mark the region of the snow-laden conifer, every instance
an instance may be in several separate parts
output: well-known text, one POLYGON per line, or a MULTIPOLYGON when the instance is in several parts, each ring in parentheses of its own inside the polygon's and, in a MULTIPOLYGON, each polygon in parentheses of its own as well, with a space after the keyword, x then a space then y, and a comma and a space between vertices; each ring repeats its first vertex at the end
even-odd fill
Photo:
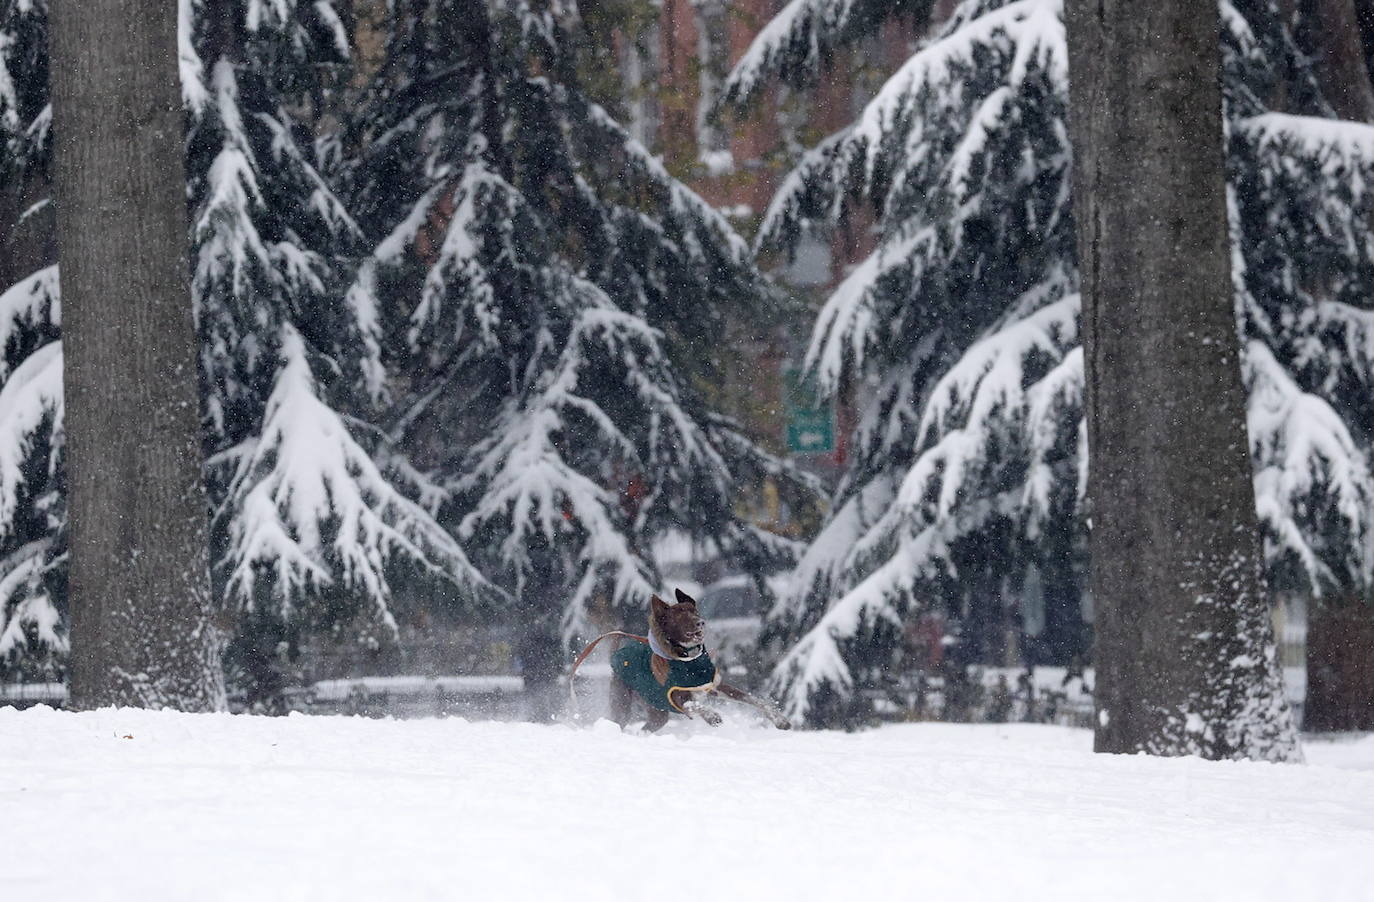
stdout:
POLYGON ((61 660, 67 649, 64 590, 65 528, 62 457, 63 388, 61 342, 56 338, 60 320, 60 301, 56 266, 42 270, 0 294, 0 471, 0 674, 53 678, 62 674, 61 660))
POLYGON ((475 0, 428 0, 392 8, 387 59, 359 123, 370 151, 354 175, 360 222, 383 227, 351 293, 401 319, 390 330, 404 340, 395 353, 405 384, 397 396, 392 437, 440 475, 444 514, 480 566, 516 596, 526 627, 576 634, 615 608, 638 608, 659 586, 649 547, 655 536, 679 529, 758 573, 786 558, 791 548, 737 514, 737 487, 768 473, 789 485, 797 478, 706 405, 701 390, 715 376, 714 345, 724 339, 727 311, 775 303, 745 244, 710 206, 677 180, 578 86, 568 30, 579 26, 570 9, 554 4, 475 0))
POLYGON ((387 573, 399 560, 426 565, 436 577, 468 576, 472 569, 458 544, 434 523, 429 513, 394 486, 370 455, 354 440, 345 418, 321 400, 302 337, 288 324, 278 342, 281 364, 257 434, 241 450, 223 510, 233 512, 226 525, 230 541, 227 593, 254 614, 263 594, 275 600, 269 610, 288 620, 298 615, 294 608, 323 594, 355 596, 369 607, 365 612, 391 629, 396 628, 387 573))
MULTIPOLYGON (((1060 0, 969 0, 891 77, 852 125, 811 150, 784 182, 764 220, 760 248, 789 248, 805 228, 833 225, 867 207, 877 218, 877 246, 830 295, 816 325, 808 358, 830 391, 853 378, 863 401, 852 463, 837 493, 832 517, 806 555, 773 619, 795 641, 774 675, 792 713, 823 721, 852 717, 858 688, 880 686, 912 613, 938 606, 962 620, 992 622, 990 580, 1073 558, 1081 548, 1085 467, 1074 231, 1070 205, 1066 54, 1060 0)), ((1249 342, 1245 357, 1258 503, 1271 573, 1280 585, 1320 590, 1368 581, 1371 480, 1366 448, 1366 305, 1355 286, 1368 265, 1367 128, 1323 119, 1324 107, 1290 56, 1291 43, 1269 4, 1224 4, 1224 55, 1232 173, 1231 208, 1239 325, 1249 342), (1266 106, 1282 83, 1294 109, 1281 116, 1266 106)), ((731 76, 735 97, 749 97, 768 76, 811 68, 811 56, 780 63, 775 54, 806 45, 796 19, 810 4, 794 0, 731 76)))
POLYGON ((7 178, 23 177, 25 168, 37 164, 48 148, 47 141, 51 115, 47 86, 48 74, 48 55, 47 0, 15 0, 0 6, 0 165, 4 165, 7 178))
POLYGON ((201 340, 209 481, 214 511, 214 571, 224 602, 251 623, 332 623, 357 617, 394 632, 394 579, 447 583, 473 602, 485 583, 430 512, 413 498, 406 465, 371 420, 385 392, 376 310, 369 298, 348 289, 363 248, 363 232, 335 191, 331 169, 338 166, 338 135, 321 125, 331 81, 345 75, 349 46, 333 2, 249 1, 201 9, 182 54, 185 96, 194 116, 188 148, 192 203, 193 283, 201 340))
POLYGON ((915 22, 924 22, 934 7, 934 0, 790 0, 754 39, 732 72, 726 86, 726 100, 738 103, 751 101, 771 82, 776 80, 795 85, 810 85, 837 53, 846 49, 890 19, 907 18, 915 22))
MULTIPOLYGON (((435 489, 393 446, 376 423, 376 403, 385 398, 378 315, 369 295, 348 291, 364 246, 362 232, 334 190, 341 155, 338 132, 325 126, 330 92, 348 74, 348 39, 332 0, 236 0, 224 3, 179 0, 179 62, 187 114, 193 296, 199 334, 207 481, 213 509, 212 565, 220 600, 244 624, 323 622, 357 617, 392 632, 395 579, 471 600, 489 597, 483 581, 431 513, 435 489)), ((5 177, 46 179, 48 121, 45 0, 0 6, 0 133, 5 177)), ((50 639, 65 636, 60 599, 65 557, 65 518, 56 450, 47 482, 36 483, 28 464, 17 502, 3 506, 5 549, 43 555, 43 580, 3 577, 9 640, 20 635, 14 610, 50 627, 50 639), (42 501, 42 520, 23 506, 42 501)), ((6 295, 6 380, 38 347, 57 338, 57 319, 37 317, 31 279, 6 295)), ((35 455, 60 446, 60 392, 55 401, 40 392, 49 382, 14 383, 15 404, 34 411, 40 402, 58 405, 34 435, 23 431, 34 418, 6 420, 5 446, 35 455)), ((40 274, 56 302, 56 268, 40 274)), ((30 559, 15 556, 6 574, 30 559)), ((60 390, 60 353, 52 363, 60 390)))
MULTIPOLYGON (((67 642, 64 607, 65 506, 62 494, 62 357, 59 339, 60 305, 56 266, 46 266, 0 287, 0 674, 36 678, 59 678, 67 642)), ((3 223, 10 255, 21 238, 32 244, 48 202, 44 185, 49 152, 50 108, 47 89, 47 0, 21 0, 0 5, 0 184, 26 202, 15 221, 3 223)), ((24 260, 25 265, 40 267, 44 260, 24 260)))

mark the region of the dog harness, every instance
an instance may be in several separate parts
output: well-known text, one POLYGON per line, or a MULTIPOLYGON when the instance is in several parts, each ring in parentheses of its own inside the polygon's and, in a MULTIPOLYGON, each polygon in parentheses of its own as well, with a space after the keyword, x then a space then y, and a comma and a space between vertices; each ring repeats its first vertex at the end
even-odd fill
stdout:
POLYGON ((672 697, 673 692, 700 692, 715 688, 719 681, 719 674, 709 655, 704 652, 688 661, 669 659, 668 678, 661 686, 652 672, 653 651, 648 644, 634 642, 625 645, 612 653, 612 666, 615 676, 636 693, 650 706, 662 711, 684 713, 683 709, 672 697))
POLYGON ((574 710, 576 706, 574 678, 579 667, 602 640, 613 636, 633 640, 612 653, 612 668, 616 677, 637 693, 650 707, 669 712, 687 713, 672 697, 674 692, 706 692, 719 685, 721 675, 703 647, 699 653, 687 659, 674 658, 670 655, 659 655, 669 660, 669 671, 665 684, 659 684, 652 671, 652 660, 655 654, 656 637, 639 636, 621 631, 611 631, 596 638, 582 652, 574 662, 568 680, 570 696, 574 710))

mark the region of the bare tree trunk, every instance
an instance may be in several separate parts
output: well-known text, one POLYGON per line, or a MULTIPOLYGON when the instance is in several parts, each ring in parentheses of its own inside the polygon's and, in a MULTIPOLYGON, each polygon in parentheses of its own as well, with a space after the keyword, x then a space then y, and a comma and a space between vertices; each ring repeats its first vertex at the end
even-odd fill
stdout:
POLYGON ((1309 621, 1307 637, 1307 688, 1304 715, 1304 729, 1314 731, 1374 731, 1374 644, 1374 608, 1357 596, 1343 599, 1323 599, 1309 606, 1309 621))
POLYGON ((130 705, 201 710, 223 708, 224 694, 215 633, 208 620, 207 513, 201 470, 195 339, 189 286, 182 113, 177 62, 177 0, 54 0, 51 7, 56 200, 62 288, 70 529, 71 695, 73 706, 130 705))
POLYGON ((1315 58, 1315 68, 1322 92, 1341 118, 1365 122, 1374 121, 1374 89, 1371 85, 1355 0, 1304 0, 1300 6, 1298 29, 1300 41, 1315 58))
POLYGON ((1098 751, 1292 760, 1300 755, 1282 688, 1261 566, 1231 282, 1221 116, 1218 7, 1193 0, 1068 0, 1066 14, 1070 53, 1076 213, 1081 261, 1090 476, 1098 751))
POLYGON ((1355 16, 1360 35, 1360 40, 1367 76, 1374 81, 1374 0, 1354 0, 1355 16))

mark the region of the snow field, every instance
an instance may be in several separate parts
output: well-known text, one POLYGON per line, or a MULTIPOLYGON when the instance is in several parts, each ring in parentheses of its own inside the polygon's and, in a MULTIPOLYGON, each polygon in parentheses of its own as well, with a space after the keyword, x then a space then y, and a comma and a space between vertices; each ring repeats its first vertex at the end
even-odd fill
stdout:
POLYGON ((664 899, 686 894, 706 900, 1246 900, 1371 900, 1374 889, 1374 740, 1308 744, 1306 767, 1094 756, 1089 733, 1056 727, 911 725, 860 733, 782 733, 734 723, 714 732, 676 721, 666 736, 626 736, 604 720, 588 728, 447 720, 390 721, 295 716, 281 719, 108 710, 82 714, 0 708, 0 824, 0 900, 437 900, 664 899))

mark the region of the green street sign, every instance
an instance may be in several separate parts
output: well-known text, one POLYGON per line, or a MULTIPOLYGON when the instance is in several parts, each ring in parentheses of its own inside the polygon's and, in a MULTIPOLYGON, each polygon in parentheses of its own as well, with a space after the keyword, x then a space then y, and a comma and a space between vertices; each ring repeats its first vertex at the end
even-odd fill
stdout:
POLYGON ((789 365, 783 368, 784 415, 786 426, 786 443, 788 452, 796 454, 827 454, 835 451, 835 431, 833 405, 827 400, 822 400, 812 377, 806 375, 800 367, 789 365))

